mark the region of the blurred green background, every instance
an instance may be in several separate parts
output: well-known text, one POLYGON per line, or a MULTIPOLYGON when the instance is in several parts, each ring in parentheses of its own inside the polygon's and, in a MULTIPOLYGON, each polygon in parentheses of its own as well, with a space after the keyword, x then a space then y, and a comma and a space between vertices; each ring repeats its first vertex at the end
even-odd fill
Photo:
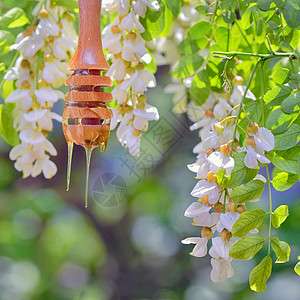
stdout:
MULTIPOLYGON (((198 141, 197 133, 188 131, 189 123, 185 116, 178 116, 172 112, 172 96, 163 93, 163 88, 169 82, 168 67, 159 68, 157 76, 159 85, 147 93, 149 103, 158 107, 161 118, 156 122, 151 122, 148 132, 143 136, 141 157, 134 158, 120 145, 113 131, 107 150, 104 154, 95 150, 92 157, 89 208, 84 209, 85 156, 82 148, 75 146, 70 192, 65 192, 67 149, 60 124, 56 124, 50 138, 58 150, 59 155, 53 159, 58 167, 58 174, 51 180, 46 180, 42 177, 24 179, 14 169, 13 164, 8 157, 10 147, 1 139, 0 181, 0 299, 57 299, 82 299, 86 300, 117 299, 215 300, 220 299, 300 299, 299 277, 294 273, 293 268, 299 254, 300 241, 299 237, 300 227, 299 184, 284 193, 273 191, 274 207, 287 203, 290 207, 290 216, 276 233, 283 240, 288 242, 292 249, 290 263, 277 265, 267 285, 269 289, 261 294, 251 293, 247 281, 250 270, 255 266, 255 261, 235 261, 233 265, 237 275, 223 283, 215 284, 210 281, 210 257, 199 259, 189 256, 192 246, 181 245, 180 241, 186 237, 200 235, 200 229, 191 225, 189 220, 183 216, 183 212, 194 199, 189 194, 196 181, 186 165, 196 160, 191 150, 198 141)), ((57 112, 62 113, 63 105, 63 100, 54 107, 57 112)), ((263 196, 259 205, 264 208, 267 204, 267 197, 263 196)))

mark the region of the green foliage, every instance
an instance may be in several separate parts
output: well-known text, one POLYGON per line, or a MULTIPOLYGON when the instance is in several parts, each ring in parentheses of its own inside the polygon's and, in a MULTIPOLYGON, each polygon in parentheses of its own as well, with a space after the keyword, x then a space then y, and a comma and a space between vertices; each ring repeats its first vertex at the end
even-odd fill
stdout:
POLYGON ((300 262, 299 262, 295 265, 294 270, 300 277, 300 262))
POLYGON ((11 104, 6 103, 8 104, 1 104, 0 107, 0 133, 3 138, 6 142, 12 146, 19 144, 19 139, 18 134, 13 125, 14 120, 13 116, 13 112, 15 105, 16 104, 11 104))
POLYGON ((295 92, 295 93, 286 98, 282 103, 281 110, 282 108, 282 111, 288 114, 290 114, 295 113, 300 111, 300 94, 299 92, 295 92))
POLYGON ((275 135, 275 145, 274 149, 277 150, 283 150, 291 148, 295 146, 300 140, 300 126, 296 124, 292 124, 285 132, 278 135, 275 135))
POLYGON ((263 222, 267 213, 264 210, 260 209, 255 209, 257 210, 248 211, 242 214, 233 226, 232 231, 233 236, 238 237, 242 237, 246 236, 248 232, 259 227, 263 222))
POLYGON ((176 78, 185 78, 191 75, 195 74, 196 71, 200 68, 203 63, 204 59, 200 56, 197 54, 193 54, 188 56, 183 56, 174 66, 172 71, 172 75, 176 78))
POLYGON ((287 24, 289 26, 292 28, 298 28, 300 24, 300 5, 299 1, 295 0, 288 0, 285 5, 284 8, 283 14, 287 24))
POLYGON ((234 189, 232 191, 230 194, 231 199, 236 203, 240 204, 246 201, 258 199, 262 194, 264 189, 265 184, 263 181, 259 180, 256 179, 234 189))
POLYGON ((290 252, 290 248, 288 244, 286 242, 280 241, 278 237, 275 237, 271 239, 271 244, 272 248, 275 253, 277 257, 277 261, 274 263, 284 263, 289 261, 290 252))
POLYGON ((266 123, 266 128, 268 128, 274 134, 279 134, 285 132, 297 119, 299 115, 298 113, 290 114, 288 114, 284 113, 280 107, 278 107, 270 113, 266 123))
POLYGON ((181 0, 166 0, 166 4, 168 8, 172 13, 174 17, 178 17, 178 16, 180 12, 181 4, 181 0))
POLYGON ((257 236, 258 237, 245 237, 239 240, 232 245, 229 252, 230 257, 241 260, 248 260, 252 259, 261 248, 262 248, 265 241, 265 238, 257 236))
POLYGON ((272 215, 272 223, 273 227, 278 228, 279 228, 284 221, 285 221, 289 214, 288 210, 288 206, 286 205, 281 205, 276 209, 272 215))
POLYGON ((231 173, 230 176, 225 176, 225 170, 221 169, 217 174, 217 180, 219 184, 227 188, 235 188, 250 181, 257 175, 258 171, 257 169, 251 169, 247 168, 244 164, 244 159, 246 154, 247 153, 243 152, 242 153, 234 154, 233 156, 235 163, 234 168, 231 173))
POLYGON ((166 25, 165 19, 166 15, 165 2, 161 0, 159 2, 160 9, 157 11, 151 9, 147 9, 145 16, 145 18, 140 18, 141 23, 145 29, 145 30, 142 34, 143 39, 147 41, 151 41, 152 40, 163 32, 166 25))
POLYGON ((289 172, 290 173, 297 174, 298 172, 297 167, 298 161, 300 157, 300 146, 298 145, 297 145, 287 150, 283 150, 273 151, 269 153, 266 154, 267 158, 271 161, 274 166, 283 171, 289 172))
POLYGON ((264 291, 266 288, 266 283, 271 274, 272 270, 272 260, 268 254, 251 272, 249 277, 249 281, 250 287, 252 290, 260 293, 264 291))
POLYGON ((285 171, 283 171, 275 167, 273 171, 273 186, 276 190, 280 191, 284 191, 288 189, 294 185, 298 180, 298 176, 295 174, 290 173, 285 171))
POLYGON ((0 55, 3 55, 9 52, 10 50, 10 45, 14 43, 15 39, 14 35, 13 34, 9 32, 4 30, 0 30, 0 55))
POLYGON ((29 21, 29 20, 24 10, 18 7, 15 7, 5 13, 4 15, 0 16, 0 26, 10 28, 20 27, 26 25, 29 21))
POLYGON ((281 104, 283 100, 291 94, 293 90, 293 88, 289 86, 277 86, 272 89, 268 91, 264 97, 264 99, 265 103, 269 106, 276 106, 281 104))

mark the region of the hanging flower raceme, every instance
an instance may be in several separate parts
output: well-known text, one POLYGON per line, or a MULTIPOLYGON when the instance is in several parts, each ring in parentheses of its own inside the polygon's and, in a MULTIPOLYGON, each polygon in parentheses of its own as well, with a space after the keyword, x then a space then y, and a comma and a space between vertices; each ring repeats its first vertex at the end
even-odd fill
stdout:
POLYGON ((38 16, 34 23, 23 32, 18 35, 15 44, 11 46, 11 50, 17 50, 20 54, 13 68, 6 73, 5 79, 9 81, 15 80, 16 89, 4 100, 8 103, 15 103, 14 118, 14 127, 19 132, 20 144, 14 147, 10 153, 10 159, 15 160, 15 168, 22 173, 24 178, 31 176, 35 177, 42 173, 47 178, 54 176, 57 171, 56 165, 50 160, 50 156, 58 155, 56 149, 47 138, 48 132, 53 129, 53 119, 61 123, 61 116, 51 111, 53 104, 64 97, 63 93, 55 89, 63 85, 68 71, 66 62, 70 57, 70 49, 76 46, 75 37, 72 28, 73 17, 64 8, 53 6, 47 3, 45 7, 36 13, 38 16))
MULTIPOLYGON (((177 63, 181 55, 178 49, 181 42, 187 37, 189 29, 198 21, 199 14, 195 8, 199 3, 196 1, 185 1, 178 16, 174 21, 168 37, 159 37, 155 39, 153 46, 154 56, 158 65, 170 65, 170 70, 177 63)), ((173 99, 173 105, 174 103, 173 112, 180 114, 186 112, 188 95, 187 89, 191 87, 192 81, 192 76, 181 80, 172 76, 171 77, 172 83, 165 87, 164 92, 167 93, 174 94, 173 99)))
MULTIPOLYGON (((189 129, 194 130, 199 130, 200 143, 195 146, 193 151, 198 155, 195 163, 187 166, 190 170, 196 173, 197 183, 190 194, 198 200, 188 207, 184 214, 187 218, 192 218, 194 226, 202 226, 201 237, 193 237, 182 240, 183 244, 196 244, 190 255, 198 257, 206 256, 209 240, 212 239, 212 246, 208 252, 211 257, 211 263, 212 267, 211 276, 212 281, 217 282, 223 281, 233 276, 234 271, 231 265, 232 259, 229 255, 229 250, 233 242, 231 241, 233 225, 246 210, 245 203, 237 205, 228 196, 231 190, 225 188, 218 183, 217 174, 222 168, 225 172, 225 176, 229 176, 234 168, 235 162, 231 154, 246 151, 244 164, 249 168, 258 168, 258 161, 265 164, 270 162, 264 155, 265 151, 271 151, 274 147, 274 137, 270 131, 251 122, 247 129, 247 137, 242 148, 238 146, 239 134, 235 129, 238 107, 247 88, 242 85, 236 85, 231 94, 218 94, 212 93, 201 107, 195 106, 191 101, 187 107, 187 113, 190 120, 195 123, 189 129)), ((245 96, 257 102, 255 96, 248 90, 245 96)), ((255 179, 266 181, 260 174, 255 179)), ((258 232, 254 230, 250 233, 258 232)))
POLYGON ((112 109, 113 113, 113 118, 111 124, 111 130, 115 129, 118 125, 117 136, 121 144, 128 148, 130 154, 136 156, 140 154, 140 140, 142 132, 147 130, 148 126, 148 121, 160 119, 156 108, 146 103, 146 97, 144 94, 148 88, 156 86, 156 80, 154 75, 149 70, 145 69, 145 57, 151 57, 146 49, 145 42, 141 35, 145 30, 143 26, 139 21, 140 17, 145 17, 145 13, 147 9, 159 10, 157 1, 150 2, 146 0, 128 1, 114 0, 111 4, 104 6, 108 11, 118 13, 114 21, 103 30, 103 47, 108 49, 108 58, 111 58, 112 62, 110 71, 106 74, 116 80, 117 85, 112 92, 113 98, 118 101, 116 108, 112 109))

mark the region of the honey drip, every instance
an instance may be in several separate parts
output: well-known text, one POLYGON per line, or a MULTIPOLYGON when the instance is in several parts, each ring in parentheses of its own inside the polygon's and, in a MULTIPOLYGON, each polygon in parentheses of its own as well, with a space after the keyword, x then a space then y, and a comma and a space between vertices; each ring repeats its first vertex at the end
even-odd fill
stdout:
POLYGON ((71 60, 68 65, 68 69, 74 72, 66 79, 66 85, 69 86, 69 91, 65 96, 65 107, 63 115, 63 130, 68 146, 67 190, 69 190, 70 182, 73 147, 74 143, 83 147, 86 152, 86 176, 85 205, 87 208, 88 196, 89 172, 92 150, 98 146, 101 152, 105 151, 110 133, 110 122, 112 115, 111 110, 105 104, 113 100, 112 95, 104 91, 104 87, 110 87, 113 83, 110 77, 102 75, 102 72, 109 70, 109 65, 105 59, 102 48, 100 25, 101 0, 78 0, 79 6, 79 39, 77 48, 71 60))

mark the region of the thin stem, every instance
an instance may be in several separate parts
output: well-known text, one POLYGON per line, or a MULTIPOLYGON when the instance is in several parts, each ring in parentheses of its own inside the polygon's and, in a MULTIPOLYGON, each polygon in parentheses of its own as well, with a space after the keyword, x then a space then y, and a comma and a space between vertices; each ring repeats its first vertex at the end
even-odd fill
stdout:
POLYGON ((284 40, 285 40, 285 38, 283 24, 282 16, 281 9, 279 9, 280 20, 281 26, 282 35, 284 40))
MULTIPOLYGON (((18 51, 17 53, 16 51, 15 55, 12 60, 7 70, 10 70, 14 65, 16 60, 19 55, 18 51)), ((3 77, 0 83, 0 91, 2 87, 5 79, 3 78, 5 77, 3 77)))
POLYGON ((271 237, 272 221, 272 201, 271 192, 270 177, 268 167, 268 165, 266 165, 267 178, 268 182, 269 194, 269 211, 270 215, 269 222, 269 233, 268 238, 269 236, 268 249, 268 254, 270 254, 271 244, 271 237))
POLYGON ((262 117, 262 121, 263 127, 265 126, 264 117, 264 60, 262 60, 261 63, 261 96, 260 100, 261 100, 262 117))
POLYGON ((247 39, 245 35, 238 22, 237 20, 235 23, 237 26, 242 36, 246 42, 251 52, 252 52, 252 47, 248 40, 247 39))
POLYGON ((271 44, 271 42, 268 35, 266 36, 268 44, 270 51, 270 53, 274 55, 275 54, 275 50, 274 52, 272 45, 271 44))
POLYGON ((232 56, 232 58, 231 59, 236 56, 248 56, 257 57, 265 59, 268 59, 276 57, 293 57, 294 55, 294 53, 279 53, 275 52, 274 54, 265 54, 253 53, 241 52, 233 51, 229 52, 219 51, 213 51, 212 54, 219 54, 228 56, 232 56))
POLYGON ((239 120, 242 110, 243 103, 246 97, 247 91, 248 91, 252 80, 256 71, 257 67, 261 60, 262 59, 259 59, 256 64, 251 74, 247 85, 241 101, 240 106, 237 117, 234 129, 233 140, 232 147, 232 151, 233 149, 234 141, 236 140, 236 136, 237 128, 239 120))
POLYGON ((226 50, 228 53, 229 49, 230 35, 230 25, 228 22, 227 40, 227 46, 226 50))
POLYGON ((214 21, 218 7, 219 3, 219 0, 216 0, 216 3, 212 18, 212 22, 214 22, 214 21))

